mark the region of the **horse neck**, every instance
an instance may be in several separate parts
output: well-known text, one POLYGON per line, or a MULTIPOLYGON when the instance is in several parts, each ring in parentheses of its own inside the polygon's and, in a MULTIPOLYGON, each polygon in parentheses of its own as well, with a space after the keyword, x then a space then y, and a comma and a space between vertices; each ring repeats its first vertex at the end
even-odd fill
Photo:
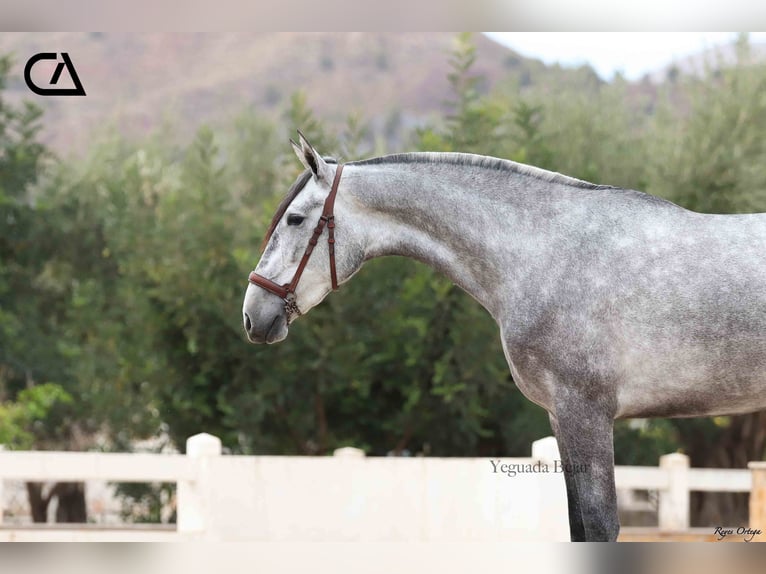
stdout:
POLYGON ((446 164, 413 163, 350 165, 343 177, 348 179, 351 196, 361 215, 360 227, 363 231, 364 260, 389 255, 407 256, 422 262, 442 273, 470 294, 494 315, 502 304, 503 283, 507 281, 509 268, 515 264, 514 251, 524 233, 521 217, 511 198, 509 179, 514 175, 475 167, 446 164))

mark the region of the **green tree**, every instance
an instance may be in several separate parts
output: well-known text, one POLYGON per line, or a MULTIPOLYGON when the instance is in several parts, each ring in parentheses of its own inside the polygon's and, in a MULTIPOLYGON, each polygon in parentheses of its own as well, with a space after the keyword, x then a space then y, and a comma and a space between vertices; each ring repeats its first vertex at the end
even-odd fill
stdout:
POLYGON ((763 65, 744 63, 724 69, 703 79, 687 79, 683 97, 691 108, 688 114, 680 114, 666 106, 658 115, 655 127, 657 153, 653 155, 652 191, 692 209, 710 213, 722 213, 764 211, 766 207, 766 188, 762 185, 764 174, 763 160, 766 155, 766 145, 761 136, 766 125, 766 73, 763 65))
POLYGON ((49 383, 44 383, 27 388, 19 392, 15 400, 0 403, 0 444, 9 449, 26 450, 33 448, 36 442, 36 436, 45 426, 46 420, 50 415, 52 410, 58 406, 72 403, 73 399, 60 385, 49 383))
POLYGON ((47 291, 34 281, 40 271, 34 272, 39 250, 35 243, 37 232, 35 206, 31 191, 48 156, 47 152, 37 139, 41 128, 39 108, 27 103, 17 106, 10 105, 1 98, 11 63, 10 57, 0 57, 0 397, 12 397, 23 388, 55 372, 59 357, 43 342, 52 340, 48 329, 56 326, 50 321, 36 322, 47 291))

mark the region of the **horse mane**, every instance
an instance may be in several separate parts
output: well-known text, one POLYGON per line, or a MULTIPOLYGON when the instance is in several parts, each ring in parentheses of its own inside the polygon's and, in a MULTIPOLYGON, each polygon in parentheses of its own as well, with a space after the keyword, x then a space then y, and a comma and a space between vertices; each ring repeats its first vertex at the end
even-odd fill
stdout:
POLYGON ((554 172, 504 159, 474 154, 450 152, 417 152, 415 153, 404 153, 388 155, 364 160, 352 162, 348 165, 375 165, 397 163, 413 163, 436 164, 444 163, 453 165, 477 167, 515 173, 532 177, 546 182, 562 184, 585 189, 619 189, 609 185, 599 185, 554 172))
POLYGON ((595 184, 559 173, 505 159, 474 154, 453 152, 410 152, 383 156, 352 162, 348 165, 371 165, 416 163, 425 164, 446 164, 490 169, 527 176, 548 183, 565 185, 585 190, 606 190, 620 193, 624 197, 652 203, 660 207, 682 209, 674 203, 651 194, 631 189, 609 185, 595 184))

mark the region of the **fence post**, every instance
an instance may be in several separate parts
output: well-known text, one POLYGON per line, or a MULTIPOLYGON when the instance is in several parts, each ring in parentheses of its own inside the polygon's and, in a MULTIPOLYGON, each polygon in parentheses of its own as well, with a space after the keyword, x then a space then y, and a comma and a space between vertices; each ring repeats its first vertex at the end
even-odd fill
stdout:
POLYGON ((660 467, 666 471, 668 478, 668 488, 659 492, 659 509, 658 514, 659 530, 664 531, 683 531, 689 529, 689 456, 679 453, 672 453, 660 457, 660 467))
POLYGON ((340 447, 342 448, 335 449, 333 453, 333 457, 346 458, 365 458, 365 452, 361 449, 353 447, 340 447))
POLYGON ((531 452, 533 459, 542 461, 552 465, 561 460, 558 445, 556 438, 552 436, 548 436, 533 442, 531 452))
POLYGON ((749 527, 766 531, 766 461, 748 462, 748 468, 751 470, 752 482, 749 504, 749 527))
POLYGON ((177 495, 177 528, 179 533, 205 536, 210 537, 211 519, 211 495, 212 486, 210 478, 210 465, 212 457, 220 456, 222 452, 221 439, 207 433, 201 433, 188 438, 186 444, 186 454, 196 465, 196 479, 192 481, 179 481, 177 495))

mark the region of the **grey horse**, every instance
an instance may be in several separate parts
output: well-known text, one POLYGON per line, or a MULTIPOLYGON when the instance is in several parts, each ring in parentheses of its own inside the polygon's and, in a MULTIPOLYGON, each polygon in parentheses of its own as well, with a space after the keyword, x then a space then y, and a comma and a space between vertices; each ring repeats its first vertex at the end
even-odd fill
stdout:
MULTIPOLYGON (((388 255, 408 256, 435 268, 475 298, 496 320, 512 377, 525 396, 548 411, 564 465, 577 471, 565 473, 571 540, 612 541, 619 533, 614 476, 613 422, 616 418, 704 416, 743 413, 766 408, 766 214, 728 215, 699 214, 642 192, 591 183, 502 159, 459 153, 405 153, 345 164, 334 207, 337 283, 350 279, 368 259, 388 255)), ((280 285, 291 281, 335 178, 338 166, 320 155, 303 136, 293 147, 306 169, 290 190, 274 218, 261 259, 253 272, 280 285)), ((286 338, 291 320, 320 303, 332 288, 327 244, 320 240, 294 292, 293 313, 276 294, 251 282, 244 298, 243 317, 248 338, 255 343, 275 343, 286 338)))

